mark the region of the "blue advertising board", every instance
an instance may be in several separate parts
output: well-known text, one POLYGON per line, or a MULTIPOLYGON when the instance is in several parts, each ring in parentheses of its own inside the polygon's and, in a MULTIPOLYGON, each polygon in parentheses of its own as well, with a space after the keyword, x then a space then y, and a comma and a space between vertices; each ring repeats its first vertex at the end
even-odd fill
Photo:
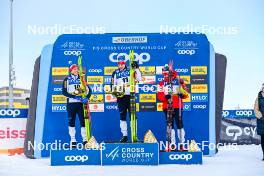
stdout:
POLYGON ((101 159, 102 165, 158 165, 159 163, 159 150, 158 143, 148 144, 142 144, 138 143, 128 144, 130 143, 124 144, 107 144, 107 142, 104 146, 104 149, 101 150, 101 159))
POLYGON ((101 165, 100 154, 100 150, 88 149, 79 150, 77 149, 70 149, 70 147, 67 151, 66 149, 60 150, 50 150, 50 158, 51 164, 52 166, 71 165, 101 165))
POLYGON ((202 164, 202 156, 203 156, 202 152, 160 152, 159 157, 159 164, 202 164))
MULTIPOLYGON (((53 46, 49 51, 43 52, 41 58, 40 79, 43 83, 38 87, 43 91, 41 92, 42 98, 38 94, 38 102, 42 101, 41 105, 42 109, 37 110, 39 119, 35 120, 39 130, 35 137, 36 141, 44 143, 52 142, 59 139, 63 142, 69 142, 66 106, 66 99, 61 93, 62 81, 68 74, 68 62, 77 63, 78 56, 82 55, 88 83, 93 89, 90 106, 92 119, 92 133, 98 142, 107 141, 118 141, 121 136, 119 124, 119 115, 115 98, 103 90, 109 85, 109 78, 114 70, 117 66, 117 57, 123 54, 128 61, 129 50, 133 49, 135 53, 135 60, 138 61, 144 80, 139 85, 139 91, 137 95, 138 138, 142 139, 147 130, 151 129, 158 141, 165 141, 166 127, 165 118, 161 108, 162 106, 157 97, 156 87, 158 83, 162 78, 161 68, 171 60, 174 60, 174 67, 182 79, 184 79, 189 89, 189 98, 184 101, 183 121, 186 134, 186 139, 193 139, 198 142, 207 141, 215 144, 215 54, 212 46, 205 35, 199 34, 169 34, 147 33, 114 33, 110 34, 87 34, 61 35, 56 41, 53 46)), ((38 157, 49 156, 49 150, 44 150, 35 152, 38 157)), ((203 151, 205 155, 213 155, 215 151, 205 147, 203 151)), ((77 131, 77 140, 81 139, 80 135, 77 131)), ((77 128, 79 125, 77 120, 77 128)))

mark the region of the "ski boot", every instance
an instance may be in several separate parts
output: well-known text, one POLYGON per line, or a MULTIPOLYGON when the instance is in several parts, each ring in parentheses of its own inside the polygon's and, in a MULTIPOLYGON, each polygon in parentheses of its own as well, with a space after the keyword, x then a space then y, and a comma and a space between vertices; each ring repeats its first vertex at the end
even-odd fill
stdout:
POLYGON ((71 141, 70 144, 70 148, 72 149, 77 147, 77 142, 75 141, 71 141))
POLYGON ((180 144, 179 150, 180 152, 184 152, 188 151, 184 146, 184 144, 180 144))
POLYGON ((122 143, 126 143, 128 141, 128 137, 127 136, 123 136, 119 142, 122 143))

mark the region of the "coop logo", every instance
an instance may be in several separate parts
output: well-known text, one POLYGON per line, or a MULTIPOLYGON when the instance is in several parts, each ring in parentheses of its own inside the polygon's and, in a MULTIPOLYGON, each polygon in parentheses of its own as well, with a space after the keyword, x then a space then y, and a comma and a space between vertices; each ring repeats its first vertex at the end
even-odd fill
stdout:
POLYGON ((226 117, 225 118, 229 116, 230 112, 229 114, 229 111, 222 111, 222 117, 226 117))
POLYGON ((107 105, 106 108, 108 110, 118 110, 118 109, 117 105, 107 105))
POLYGON ((69 155, 71 156, 65 156, 65 161, 68 162, 84 162, 88 161, 89 157, 86 155, 81 155, 83 156, 79 155, 75 156, 73 155, 69 155))
POLYGON ((192 159, 192 154, 171 154, 170 156, 169 154, 169 159, 172 160, 183 160, 187 161, 192 159))
MULTIPOLYGON (((143 53, 137 54, 139 53, 134 53, 135 61, 138 61, 139 64, 143 64, 144 62, 148 62, 150 59, 150 54, 148 53, 143 53)), ((111 53, 109 56, 109 60, 112 62, 118 62, 118 58, 121 56, 125 56, 125 61, 128 61, 130 57, 129 56, 127 53, 111 53)))
POLYGON ((64 55, 67 56, 78 56, 82 54, 82 52, 80 51, 76 51, 66 50, 68 51, 64 51, 64 55))
POLYGON ((2 116, 9 117, 13 117, 14 118, 20 115, 21 114, 20 110, 16 109, 1 109, 0 112, 0 118, 2 116))
POLYGON ((178 73, 188 73, 189 71, 189 69, 185 68, 177 68, 174 70, 178 73))
POLYGON ((248 117, 253 115, 253 111, 251 110, 238 110, 234 113, 238 116, 247 116, 248 117))
POLYGON ((101 73, 102 71, 102 69, 89 69, 88 72, 91 73, 101 73))
POLYGON ((133 36, 129 37, 113 37, 112 39, 112 43, 147 43, 147 36, 133 36))
POLYGON ((194 50, 178 50, 177 53, 181 55, 193 55, 197 52, 194 50))
POLYGON ((206 109, 207 105, 193 105, 193 109, 206 109))
POLYGON ((118 153, 119 151, 119 146, 115 148, 108 154, 106 154, 106 158, 111 158, 113 160, 117 157, 119 157, 118 153))

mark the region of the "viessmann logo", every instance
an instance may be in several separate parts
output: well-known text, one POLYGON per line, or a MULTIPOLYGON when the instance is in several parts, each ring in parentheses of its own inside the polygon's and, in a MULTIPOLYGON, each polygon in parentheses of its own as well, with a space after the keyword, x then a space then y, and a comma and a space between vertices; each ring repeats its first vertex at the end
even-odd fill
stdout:
POLYGON ((52 95, 52 103, 55 104, 60 104, 67 103, 67 98, 63 95, 52 95))
POLYGON ((87 83, 90 84, 103 84, 104 83, 104 79, 103 76, 87 76, 87 83))
POLYGON ((207 73, 207 66, 192 66, 191 69, 191 74, 194 75, 206 75, 207 73))
POLYGON ((131 36, 127 37, 113 37, 112 39, 112 43, 147 43, 147 36, 131 36))

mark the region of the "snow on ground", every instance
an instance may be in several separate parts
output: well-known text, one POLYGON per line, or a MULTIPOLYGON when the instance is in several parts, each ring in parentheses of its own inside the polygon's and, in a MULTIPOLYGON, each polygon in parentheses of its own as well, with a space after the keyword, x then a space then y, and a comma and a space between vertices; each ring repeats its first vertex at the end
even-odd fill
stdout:
POLYGON ((256 145, 245 145, 243 146, 238 146, 238 150, 221 150, 218 154, 213 157, 204 157, 204 161, 203 165, 170 165, 148 166, 50 166, 49 159, 27 159, 25 156, 21 155, 10 156, 0 155, 0 176, 178 176, 176 175, 185 176, 227 176, 231 175, 244 176, 264 176, 264 161, 262 161, 262 154, 260 146, 256 145))

